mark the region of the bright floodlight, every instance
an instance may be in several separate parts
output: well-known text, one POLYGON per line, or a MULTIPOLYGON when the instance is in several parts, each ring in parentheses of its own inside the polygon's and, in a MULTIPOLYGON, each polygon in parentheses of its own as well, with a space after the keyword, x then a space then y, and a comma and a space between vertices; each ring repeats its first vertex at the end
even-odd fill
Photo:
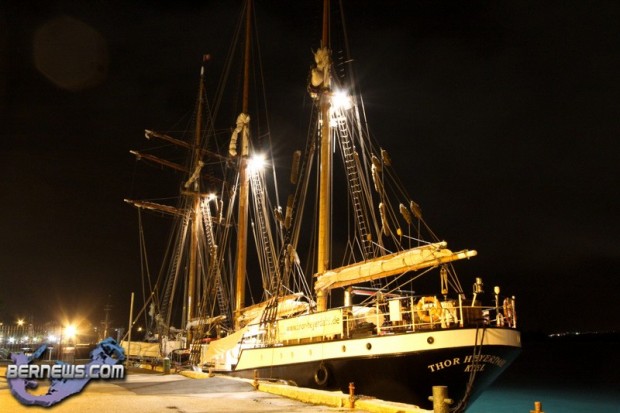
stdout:
POLYGON ((342 91, 337 91, 333 93, 331 101, 332 107, 335 110, 342 109, 347 110, 352 107, 352 103, 351 98, 346 92, 342 91))
POLYGON ((253 172, 261 171, 265 166, 266 162, 265 160, 265 156, 261 154, 257 154, 248 160, 248 169, 253 172))
POLYGON ((19 319, 18 321, 17 319, 17 325, 21 327, 22 326, 24 325, 24 321, 23 319, 19 319))
POLYGON ((65 334, 67 338, 72 338, 76 336, 77 330, 75 326, 74 325, 70 325, 65 328, 65 334))

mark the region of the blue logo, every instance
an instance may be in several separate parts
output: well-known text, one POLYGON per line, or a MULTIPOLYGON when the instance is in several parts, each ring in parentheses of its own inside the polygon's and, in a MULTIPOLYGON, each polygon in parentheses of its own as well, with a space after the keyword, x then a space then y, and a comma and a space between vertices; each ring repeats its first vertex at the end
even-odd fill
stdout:
POLYGON ((21 353, 12 353, 11 358, 15 364, 7 366, 7 379, 12 395, 25 405, 35 405, 49 407, 60 402, 70 396, 81 392, 88 382, 92 379, 117 379, 124 378, 124 367, 121 363, 125 358, 124 350, 111 338, 107 338, 99 343, 90 354, 91 361, 83 365, 77 365, 67 364, 57 360, 54 366, 31 364, 42 356, 46 349, 47 345, 42 345, 30 356, 21 353), (35 395, 27 390, 37 388, 39 384, 35 379, 49 379, 51 384, 46 394, 42 395, 35 395))

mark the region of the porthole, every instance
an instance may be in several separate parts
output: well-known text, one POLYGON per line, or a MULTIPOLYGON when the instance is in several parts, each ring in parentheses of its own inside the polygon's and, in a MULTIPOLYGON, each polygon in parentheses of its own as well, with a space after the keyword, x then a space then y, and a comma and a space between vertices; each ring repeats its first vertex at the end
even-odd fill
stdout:
POLYGON ((367 343, 366 346, 367 349, 370 350, 372 349, 372 345, 371 343, 367 343))
POLYGON ((427 343, 429 344, 433 344, 434 342, 434 338, 432 337, 428 337, 427 339, 427 343))
POLYGON ((346 352, 346 347, 344 344, 342 347, 342 352, 346 352))

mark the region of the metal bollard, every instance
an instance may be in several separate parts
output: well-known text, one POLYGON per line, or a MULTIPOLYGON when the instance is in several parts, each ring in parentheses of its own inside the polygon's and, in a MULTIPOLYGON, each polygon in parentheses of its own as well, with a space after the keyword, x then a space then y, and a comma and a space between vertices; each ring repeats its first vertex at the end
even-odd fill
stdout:
POLYGON ((166 357, 163 360, 163 366, 164 374, 170 374, 171 366, 170 358, 166 357))
POLYGON ((429 397, 429 401, 433 401, 433 413, 449 413, 449 405, 453 403, 453 400, 447 397, 448 395, 448 391, 447 386, 433 386, 432 389, 433 395, 429 397))
POLYGON ((356 408, 355 407, 355 399, 356 401, 355 394, 355 389, 354 382, 350 382, 349 385, 349 407, 352 409, 356 408))
POLYGON ((259 382, 259 374, 257 369, 255 369, 254 372, 254 377, 253 382, 252 384, 255 390, 258 390, 259 382))
POLYGON ((542 403, 539 401, 535 401, 534 404, 534 410, 531 410, 530 413, 544 413, 544 411, 542 409, 542 403))

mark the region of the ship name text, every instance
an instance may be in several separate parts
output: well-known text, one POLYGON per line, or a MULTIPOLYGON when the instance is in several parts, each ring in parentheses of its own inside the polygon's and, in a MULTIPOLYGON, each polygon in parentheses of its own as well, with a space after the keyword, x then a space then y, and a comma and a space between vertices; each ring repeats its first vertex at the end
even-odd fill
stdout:
POLYGON ((487 364, 491 364, 499 367, 503 367, 507 361, 499 356, 479 354, 481 355, 468 355, 461 359, 460 357, 456 357, 428 365, 427 368, 433 373, 447 368, 464 365, 464 372, 479 371, 484 371, 484 369, 487 364))

